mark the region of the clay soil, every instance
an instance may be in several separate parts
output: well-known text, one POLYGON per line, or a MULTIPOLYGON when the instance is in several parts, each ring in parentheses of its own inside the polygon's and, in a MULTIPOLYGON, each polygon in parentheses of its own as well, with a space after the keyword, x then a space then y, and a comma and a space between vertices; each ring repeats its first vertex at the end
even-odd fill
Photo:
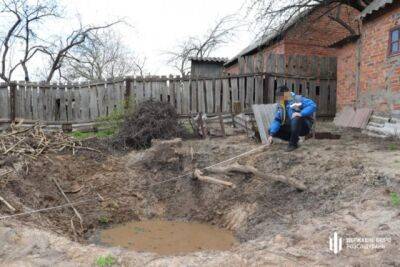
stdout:
MULTIPOLYGON (((82 228, 72 209, 67 208, 2 220, 0 226, 0 258, 4 265, 50 266, 55 265, 92 266, 100 255, 114 255, 117 265, 130 266, 168 266, 172 265, 211 266, 285 265, 292 266, 329 265, 333 264, 361 266, 396 266, 400 265, 400 206, 394 205, 391 193, 400 194, 400 146, 398 141, 372 138, 357 132, 345 131, 340 140, 308 140, 301 144, 301 148, 291 153, 284 152, 285 143, 277 143, 263 152, 241 158, 238 163, 252 165, 266 173, 280 174, 296 178, 304 182, 308 189, 300 191, 285 184, 238 173, 219 177, 235 184, 237 188, 232 188, 200 182, 193 179, 190 175, 169 181, 172 178, 232 157, 261 145, 244 134, 221 138, 183 140, 172 158, 168 153, 149 161, 143 156, 144 150, 121 153, 110 151, 103 140, 92 140, 87 144, 98 149, 103 153, 82 150, 74 155, 70 153, 45 153, 39 160, 14 164, 12 172, 0 178, 0 194, 17 209, 16 213, 60 205, 67 203, 51 179, 57 179, 71 201, 94 200, 76 207, 84 219, 82 228), (161 219, 207 223, 232 230, 239 241, 230 251, 204 251, 195 253, 165 256, 149 253, 140 253, 119 248, 112 248, 91 244, 97 230, 121 223, 147 219, 161 219), (335 230, 343 237, 383 237, 391 239, 383 248, 344 249, 336 256, 329 249, 329 237, 335 230)), ((0 204, 1 216, 12 214, 5 205, 0 204)), ((339 131, 330 124, 324 123, 324 129, 339 131)))

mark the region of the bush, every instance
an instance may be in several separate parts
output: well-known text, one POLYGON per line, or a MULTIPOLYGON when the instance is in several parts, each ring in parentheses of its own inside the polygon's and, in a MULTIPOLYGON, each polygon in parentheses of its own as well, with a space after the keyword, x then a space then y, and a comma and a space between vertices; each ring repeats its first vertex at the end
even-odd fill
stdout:
POLYGON ((134 112, 126 113, 120 128, 114 140, 114 144, 137 149, 149 147, 152 139, 169 139, 180 136, 182 135, 183 131, 182 127, 178 124, 178 115, 174 107, 168 103, 150 100, 138 104, 134 112))

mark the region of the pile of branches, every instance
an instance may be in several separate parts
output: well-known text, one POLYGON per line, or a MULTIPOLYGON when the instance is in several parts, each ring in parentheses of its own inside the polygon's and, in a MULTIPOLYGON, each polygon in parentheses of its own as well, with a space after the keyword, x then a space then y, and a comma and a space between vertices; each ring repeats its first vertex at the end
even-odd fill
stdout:
POLYGON ((30 127, 24 128, 19 124, 18 125, 12 124, 9 131, 0 134, 0 162, 10 157, 21 157, 35 159, 46 151, 59 152, 70 149, 74 155, 78 149, 82 149, 95 150, 82 145, 81 141, 75 139, 61 132, 46 132, 42 129, 46 126, 36 124, 30 127))
POLYGON ((114 140, 114 145, 119 146, 137 149, 144 148, 151 146, 151 139, 169 139, 181 136, 183 131, 178 121, 178 115, 174 107, 168 103, 149 100, 139 104, 133 112, 125 115, 119 131, 114 140))

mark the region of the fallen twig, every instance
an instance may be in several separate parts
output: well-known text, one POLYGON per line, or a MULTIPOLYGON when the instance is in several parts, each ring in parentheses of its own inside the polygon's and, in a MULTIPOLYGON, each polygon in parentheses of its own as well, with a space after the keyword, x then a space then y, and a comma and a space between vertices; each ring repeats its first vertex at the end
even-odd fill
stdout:
POLYGON ((0 196, 0 201, 4 203, 12 212, 15 212, 16 210, 12 205, 7 202, 4 198, 0 196))
POLYGON ((77 210, 71 203, 71 202, 64 192, 63 190, 55 178, 52 178, 53 182, 54 182, 61 193, 68 203, 71 204, 71 207, 76 215, 79 219, 80 220, 81 230, 83 230, 83 220, 80 214, 77 210))

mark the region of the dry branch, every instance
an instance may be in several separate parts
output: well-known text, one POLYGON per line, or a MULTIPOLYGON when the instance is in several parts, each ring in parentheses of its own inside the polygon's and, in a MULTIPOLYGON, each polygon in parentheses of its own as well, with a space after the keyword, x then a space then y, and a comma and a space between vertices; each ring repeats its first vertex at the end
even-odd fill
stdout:
POLYGON ((217 184, 227 186, 232 188, 236 188, 235 184, 215 178, 208 176, 203 175, 203 173, 198 169, 197 168, 194 172, 194 177, 201 181, 209 183, 217 184))
POLYGON ((4 203, 12 212, 15 212, 16 210, 13 206, 8 203, 4 198, 0 196, 0 201, 4 203))
POLYGON ((291 177, 287 177, 283 175, 279 175, 270 173, 264 173, 255 168, 255 167, 247 165, 241 165, 236 163, 236 164, 231 165, 226 167, 213 167, 206 170, 212 173, 224 174, 228 174, 231 172, 238 172, 252 174, 257 177, 262 178, 268 180, 278 181, 286 184, 296 188, 300 190, 306 190, 307 188, 304 184, 303 182, 291 177))
MULTIPOLYGON (((79 219, 80 221, 81 229, 83 229, 83 220, 80 214, 77 210, 71 203, 71 202, 63 190, 60 185, 55 178, 52 178, 53 181, 65 199, 68 203, 69 204, 71 204, 71 207, 74 212, 79 219)), ((74 228, 73 229, 74 231, 74 228)))

